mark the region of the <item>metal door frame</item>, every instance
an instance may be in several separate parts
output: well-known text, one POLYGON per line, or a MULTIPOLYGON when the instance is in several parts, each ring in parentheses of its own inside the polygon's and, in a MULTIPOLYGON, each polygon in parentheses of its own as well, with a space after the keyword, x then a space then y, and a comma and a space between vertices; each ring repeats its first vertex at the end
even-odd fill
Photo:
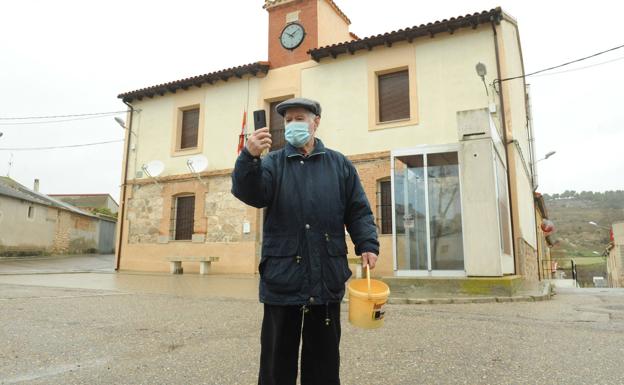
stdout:
POLYGON ((461 211, 462 237, 462 250, 464 250, 465 243, 464 220, 464 209, 462 181, 461 153, 462 147, 459 143, 456 144, 428 145, 421 145, 411 148, 397 149, 391 150, 391 163, 390 167, 391 181, 392 221, 393 225, 392 232, 393 268, 396 276, 408 276, 455 277, 463 277, 467 276, 465 269, 465 255, 463 255, 464 266, 462 270, 431 270, 430 220, 429 211, 429 203, 428 178, 427 174, 428 160, 426 155, 430 154, 448 152, 456 152, 458 161, 458 174, 461 211), (424 160, 425 180, 425 208, 427 219, 426 223, 427 245, 427 262, 428 270, 398 270, 396 242, 397 241, 396 226, 395 178, 395 158, 403 156, 412 156, 413 155, 423 155, 424 160))

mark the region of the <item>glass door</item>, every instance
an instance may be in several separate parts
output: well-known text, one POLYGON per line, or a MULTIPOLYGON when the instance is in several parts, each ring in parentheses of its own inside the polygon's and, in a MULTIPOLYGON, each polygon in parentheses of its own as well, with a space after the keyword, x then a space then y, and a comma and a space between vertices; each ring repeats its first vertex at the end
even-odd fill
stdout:
POLYGON ((457 147, 451 146, 429 147, 418 150, 392 152, 392 176, 394 228, 393 234, 394 242, 395 269, 399 275, 465 275, 464 268, 460 173, 457 147))

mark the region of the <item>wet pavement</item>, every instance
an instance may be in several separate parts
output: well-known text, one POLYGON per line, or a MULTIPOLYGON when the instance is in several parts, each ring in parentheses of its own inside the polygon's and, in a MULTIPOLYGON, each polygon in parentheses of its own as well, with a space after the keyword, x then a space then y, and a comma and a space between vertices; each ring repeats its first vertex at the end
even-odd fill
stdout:
MULTIPOLYGON (((258 367, 259 335, 263 307, 257 303, 256 277, 247 276, 215 276, 117 273, 88 268, 106 262, 106 257, 89 261, 78 257, 76 266, 71 264, 71 258, 58 263, 51 259, 27 262, 0 260, 0 384, 255 384, 258 367), (87 273, 62 273, 61 264, 70 269, 84 268, 87 273)), ((587 384, 624 384, 624 290, 594 289, 561 290, 551 301, 524 303, 495 303, 439 305, 388 305, 386 326, 370 331, 353 328, 347 321, 347 304, 342 305, 343 332, 341 377, 343 384, 587 384)))
POLYGON ((114 272, 114 255, 110 254, 101 255, 99 254, 82 254, 80 255, 60 255, 29 257, 0 257, 0 275, 13 274, 46 274, 76 272, 114 272))

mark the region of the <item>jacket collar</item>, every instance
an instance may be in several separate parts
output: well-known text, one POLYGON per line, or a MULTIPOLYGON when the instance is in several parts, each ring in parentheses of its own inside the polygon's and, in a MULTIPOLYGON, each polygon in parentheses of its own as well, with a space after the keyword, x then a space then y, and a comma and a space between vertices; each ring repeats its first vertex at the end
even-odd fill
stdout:
MULTIPOLYGON (((325 147, 321 140, 315 137, 315 147, 313 151, 307 156, 310 157, 318 155, 325 154, 325 147)), ((289 158, 298 156, 303 158, 303 154, 300 153, 297 148, 291 145, 290 143, 286 142, 285 148, 286 156, 289 158)))

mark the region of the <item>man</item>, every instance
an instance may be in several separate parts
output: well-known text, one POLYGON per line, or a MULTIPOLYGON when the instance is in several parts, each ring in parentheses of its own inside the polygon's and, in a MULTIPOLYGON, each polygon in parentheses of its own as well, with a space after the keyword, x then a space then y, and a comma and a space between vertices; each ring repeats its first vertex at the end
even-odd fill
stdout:
POLYGON ((269 149, 272 143, 268 128, 257 129, 249 138, 245 148, 238 157, 232 177, 232 193, 243 202, 258 208, 266 207, 263 235, 262 256, 259 266, 260 278, 260 301, 265 304, 261 335, 260 385, 295 385, 297 376, 300 340, 302 336, 301 385, 330 385, 339 384, 340 303, 344 295, 345 283, 351 275, 346 256, 345 225, 356 247, 356 253, 362 256, 363 265, 375 266, 379 249, 376 228, 370 207, 354 167, 344 155, 324 147, 323 143, 315 137, 321 119, 321 106, 317 101, 295 97, 281 103, 275 109, 285 120, 285 147, 260 158, 263 151, 269 149))

